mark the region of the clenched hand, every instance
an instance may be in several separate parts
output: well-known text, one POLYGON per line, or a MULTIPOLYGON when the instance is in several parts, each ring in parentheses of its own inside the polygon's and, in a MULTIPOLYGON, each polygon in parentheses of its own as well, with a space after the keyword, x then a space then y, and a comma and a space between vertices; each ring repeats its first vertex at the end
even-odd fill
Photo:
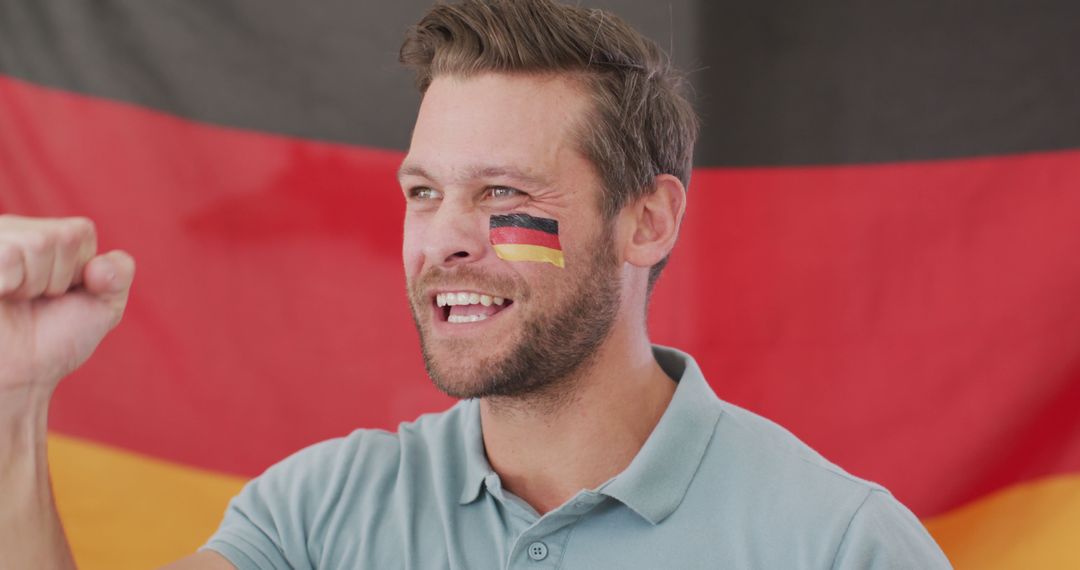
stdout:
POLYGON ((0 214, 0 393, 36 393, 47 399, 59 380, 85 362, 103 338, 119 321, 126 305, 135 270, 134 261, 128 254, 117 250, 98 255, 96 232, 92 222, 84 218, 31 218, 0 214))

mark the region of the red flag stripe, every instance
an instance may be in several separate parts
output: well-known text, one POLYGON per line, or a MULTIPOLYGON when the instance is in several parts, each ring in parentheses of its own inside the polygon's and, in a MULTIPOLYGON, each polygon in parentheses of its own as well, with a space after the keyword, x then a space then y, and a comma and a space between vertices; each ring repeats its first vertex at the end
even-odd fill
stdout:
POLYGON ((553 249, 560 250, 561 246, 557 235, 533 229, 513 227, 499 227, 490 229, 490 237, 492 244, 514 244, 537 245, 547 247, 553 249))
MULTIPOLYGON (((774 418, 850 471, 887 485, 921 516, 930 516, 1017 481, 1080 469, 1080 422, 1071 403, 1080 398, 1080 231, 1080 151, 871 166, 696 171, 680 242, 652 300, 651 338, 694 353, 722 397, 774 418)), ((209 126, 128 105, 50 90, 0 76, 0 210, 29 214, 86 214, 97 220, 103 246, 131 249, 141 266, 126 319, 82 370, 62 384, 54 403, 53 426, 63 432, 219 471, 252 475, 302 445, 363 426, 385 428, 451 404, 426 381, 402 288, 400 245, 402 202, 393 175, 402 154, 209 126)))

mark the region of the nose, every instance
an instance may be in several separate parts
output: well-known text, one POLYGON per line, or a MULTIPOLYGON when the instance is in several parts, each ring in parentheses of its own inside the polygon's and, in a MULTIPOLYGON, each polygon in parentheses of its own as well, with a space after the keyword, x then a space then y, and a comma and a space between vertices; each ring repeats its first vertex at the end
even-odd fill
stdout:
POLYGON ((477 261, 484 256, 488 248, 488 219, 480 213, 450 202, 446 202, 429 218, 423 249, 427 265, 448 268, 477 261))

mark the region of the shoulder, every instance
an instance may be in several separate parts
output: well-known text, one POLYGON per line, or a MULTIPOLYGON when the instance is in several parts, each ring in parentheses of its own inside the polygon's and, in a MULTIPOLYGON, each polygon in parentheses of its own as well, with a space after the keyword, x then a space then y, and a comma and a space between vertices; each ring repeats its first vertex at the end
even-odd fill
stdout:
POLYGON ((726 481, 744 497, 753 498, 756 506, 772 505, 785 511, 787 520, 798 522, 803 517, 819 520, 823 515, 833 517, 840 521, 852 515, 873 491, 891 497, 888 491, 876 483, 854 476, 828 460, 785 428, 768 419, 728 402, 719 401, 722 411, 704 462, 702 476, 726 481))
POLYGON ((352 479, 362 479, 365 487, 392 485, 402 468, 413 469, 441 461, 439 454, 448 455, 453 453, 453 448, 459 447, 468 411, 465 403, 460 403, 447 411, 422 415, 414 421, 400 423, 396 432, 376 429, 358 429, 345 436, 323 441, 304 448, 272 466, 252 482, 272 484, 283 489, 313 487, 313 491, 327 491, 352 479))
POLYGON ((426 482, 436 481, 435 473, 446 467, 445 463, 453 459, 454 449, 450 442, 462 439, 459 433, 465 421, 463 403, 444 412, 424 415, 413 421, 400 424, 396 432, 374 429, 358 429, 345 436, 323 441, 304 448, 267 469, 264 473, 250 481, 233 501, 233 506, 248 513, 261 513, 276 520, 314 521, 333 516, 342 508, 365 506, 375 507, 379 503, 390 500, 395 493, 414 492, 426 482))
POLYGON ((877 567, 863 563, 874 556, 902 563, 927 562, 926 568, 948 568, 948 562, 919 520, 883 486, 851 474, 828 460, 785 428, 770 420, 730 403, 719 401, 722 411, 695 486, 701 485, 700 494, 722 504, 757 542, 763 539, 787 544, 804 558, 817 560, 826 566, 861 568, 877 567), (857 561, 850 565, 842 562, 845 557, 857 561))
POLYGON ((834 555, 832 569, 878 569, 911 568, 944 569, 951 568, 950 562, 919 520, 905 507, 884 490, 872 490, 852 516, 834 555))
POLYGON ((888 492, 876 483, 854 476, 827 459, 788 430, 775 422, 738 406, 721 400, 719 404, 722 410, 709 451, 717 458, 739 458, 740 471, 757 471, 770 474, 760 484, 794 492, 824 492, 830 495, 822 500, 833 499, 832 493, 852 495, 852 500, 860 501, 872 490, 888 492))
POLYGON ((453 440, 467 421, 468 406, 461 404, 445 412, 422 416, 415 421, 401 424, 396 433, 381 430, 363 429, 306 447, 274 465, 248 483, 230 503, 220 527, 205 547, 224 555, 239 568, 307 568, 311 561, 329 561, 332 567, 343 565, 332 561, 350 560, 357 543, 374 543, 382 531, 399 519, 413 515, 406 506, 432 502, 417 500, 437 496, 442 480, 436 475, 453 456, 454 450, 441 450, 445 442, 453 440))

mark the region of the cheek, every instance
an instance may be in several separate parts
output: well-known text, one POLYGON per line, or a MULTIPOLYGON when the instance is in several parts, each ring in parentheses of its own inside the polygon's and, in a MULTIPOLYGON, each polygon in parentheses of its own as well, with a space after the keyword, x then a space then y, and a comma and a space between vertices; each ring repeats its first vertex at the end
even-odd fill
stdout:
POLYGON ((579 228, 576 228, 567 224, 560 224, 560 244, 563 251, 566 264, 566 269, 570 270, 578 268, 589 259, 591 253, 591 249, 595 246, 595 242, 588 239, 588 237, 583 235, 579 228))
POLYGON ((566 270, 574 274, 584 272, 589 273, 601 270, 603 265, 616 262, 618 257, 618 243, 615 235, 616 227, 603 225, 600 221, 589 220, 587 222, 567 227, 561 238, 562 245, 566 259, 566 270))
POLYGON ((402 254, 404 267, 407 279, 416 275, 422 270, 424 257, 423 256, 423 225, 418 222, 414 217, 407 214, 405 218, 403 236, 402 254))

